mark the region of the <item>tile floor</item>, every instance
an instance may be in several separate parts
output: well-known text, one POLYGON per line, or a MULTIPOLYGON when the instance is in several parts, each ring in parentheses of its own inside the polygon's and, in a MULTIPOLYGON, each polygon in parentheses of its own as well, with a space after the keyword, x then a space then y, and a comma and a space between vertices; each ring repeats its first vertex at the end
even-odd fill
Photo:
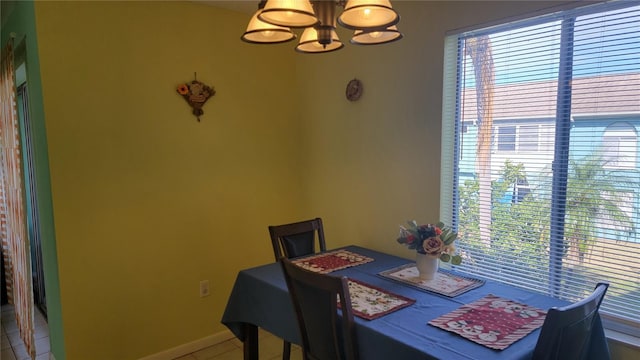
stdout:
MULTIPOLYGON (((0 317, 2 328, 1 333, 2 345, 0 359, 5 360, 23 360, 30 359, 26 352, 24 344, 20 338, 15 319, 13 305, 3 305, 0 317)), ((242 343, 235 338, 175 359, 176 360, 239 360, 243 359, 242 343)), ((46 321, 40 312, 36 310, 35 322, 36 354, 36 360, 49 360, 49 340, 48 327, 46 321)), ((283 343, 281 339, 260 329, 259 338, 260 359, 274 360, 281 359, 283 343)), ((291 360, 302 360, 302 354, 298 346, 292 345, 291 360)))
MULTIPOLYGON (((1 348, 0 359, 5 360, 20 360, 31 359, 26 351, 25 346, 20 337, 15 318, 14 309, 12 305, 3 305, 0 313, 1 327, 1 348)), ((50 348, 48 325, 43 315, 36 308, 35 320, 34 318, 35 333, 36 360, 48 360, 50 348)))
MULTIPOLYGON (((178 358, 173 360, 243 360, 242 343, 235 338, 221 343, 178 358)), ((259 359, 278 360, 282 359, 282 353, 283 341, 268 332, 260 330, 259 337, 259 359)), ((292 344, 291 356, 291 360, 302 360, 302 353, 300 347, 292 344)))

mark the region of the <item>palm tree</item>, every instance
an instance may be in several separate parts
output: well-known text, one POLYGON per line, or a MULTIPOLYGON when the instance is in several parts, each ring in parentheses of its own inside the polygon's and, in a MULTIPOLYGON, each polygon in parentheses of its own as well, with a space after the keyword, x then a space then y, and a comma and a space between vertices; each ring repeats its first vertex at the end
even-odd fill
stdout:
POLYGON ((472 60, 474 68, 476 93, 477 122, 478 130, 476 153, 476 171, 479 183, 479 206, 481 210, 479 216, 480 240, 486 244, 490 244, 491 206, 491 143, 493 124, 493 103, 495 79, 492 49, 489 35, 482 36, 465 39, 465 50, 472 60))
POLYGON ((602 225, 601 221, 605 220, 619 228, 625 228, 632 232, 634 226, 631 219, 619 206, 624 203, 624 198, 637 187, 638 181, 631 177, 623 175, 620 171, 607 169, 608 161, 602 155, 599 150, 579 160, 569 159, 566 208, 565 215, 565 252, 577 254, 579 263, 583 262, 584 256, 595 241, 597 228, 602 225))
MULTIPOLYGON (((498 200, 506 193, 510 193, 519 180, 528 178, 522 163, 514 164, 507 160, 503 166, 501 180, 493 182, 492 226, 493 230, 491 245, 483 241, 476 242, 481 215, 479 196, 480 191, 478 179, 468 180, 461 189, 460 224, 460 233, 465 238, 465 242, 473 246, 498 253, 508 250, 511 254, 518 254, 518 260, 526 261, 531 258, 540 263, 542 254, 547 253, 550 237, 549 228, 551 177, 544 174, 538 174, 543 181, 539 185, 532 189, 532 193, 515 202, 502 203, 498 200)), ((585 256, 596 241, 598 229, 602 229, 606 225, 631 232, 635 231, 632 220, 619 205, 626 203, 625 198, 638 187, 640 181, 636 177, 624 175, 621 171, 608 168, 609 162, 597 151, 593 154, 577 159, 573 158, 569 160, 567 187, 563 257, 582 264, 585 256)))

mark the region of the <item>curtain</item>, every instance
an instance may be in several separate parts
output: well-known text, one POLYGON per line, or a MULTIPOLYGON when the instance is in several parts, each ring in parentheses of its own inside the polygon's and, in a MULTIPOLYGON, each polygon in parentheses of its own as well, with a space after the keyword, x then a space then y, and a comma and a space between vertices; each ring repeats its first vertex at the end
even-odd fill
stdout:
POLYGON ((12 39, 2 52, 0 80, 0 100, 1 104, 0 133, 0 173, 1 177, 0 196, 0 227, 3 253, 5 257, 5 262, 9 300, 14 306, 18 327, 27 352, 35 360, 35 354, 33 292, 32 287, 29 242, 26 229, 26 218, 21 159, 22 154, 20 144, 16 99, 13 44, 12 39))

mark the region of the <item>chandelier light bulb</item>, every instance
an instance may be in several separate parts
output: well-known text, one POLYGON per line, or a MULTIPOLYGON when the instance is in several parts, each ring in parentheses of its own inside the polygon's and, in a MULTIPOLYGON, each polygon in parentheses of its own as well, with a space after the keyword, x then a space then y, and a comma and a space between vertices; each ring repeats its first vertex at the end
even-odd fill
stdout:
POLYGON ((289 41, 297 37, 290 28, 304 28, 300 41, 294 50, 305 53, 321 53, 341 49, 345 45, 339 40, 335 31, 336 23, 348 29, 355 30, 354 34, 350 42, 353 44, 366 45, 383 44, 401 39, 402 35, 395 26, 400 21, 400 16, 392 7, 391 0, 261 0, 256 13, 252 18, 245 32, 241 38, 245 42, 261 44, 271 44, 289 41), (338 8, 343 8, 341 15, 338 8))
POLYGON ((338 35, 335 31, 331 31, 331 42, 328 44, 322 44, 318 39, 318 32, 312 27, 308 27, 303 33, 301 37, 298 46, 294 49, 298 52, 307 53, 320 53, 329 52, 341 49, 344 45, 339 39, 338 35))
POLYGON ((395 25, 382 30, 365 31, 361 30, 355 31, 350 43, 358 45, 374 45, 388 43, 399 40, 404 36, 399 31, 395 25))
POLYGON ((260 10, 258 10, 251 19, 244 34, 242 35, 241 40, 251 43, 263 44, 283 43, 295 39, 296 35, 288 28, 274 25, 263 22, 258 17, 260 10))
POLYGON ((370 30, 378 28, 385 28, 397 24, 400 18, 393 8, 389 0, 348 0, 342 13, 338 18, 338 23, 343 27, 354 30, 358 29, 365 30, 370 30))
POLYGON ((269 0, 265 3, 264 8, 258 17, 263 21, 274 25, 297 28, 301 28, 315 25, 318 21, 314 13, 314 11, 310 2, 306 0, 269 0))

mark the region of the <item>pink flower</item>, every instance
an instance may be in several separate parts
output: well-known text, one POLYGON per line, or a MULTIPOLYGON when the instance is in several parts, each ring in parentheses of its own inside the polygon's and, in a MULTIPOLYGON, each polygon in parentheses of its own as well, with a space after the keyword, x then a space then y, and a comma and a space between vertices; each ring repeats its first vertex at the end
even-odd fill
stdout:
POLYGON ((423 243, 423 248, 427 255, 437 255, 441 254, 444 249, 445 245, 443 241, 441 240, 439 236, 436 236, 425 239, 423 243))

